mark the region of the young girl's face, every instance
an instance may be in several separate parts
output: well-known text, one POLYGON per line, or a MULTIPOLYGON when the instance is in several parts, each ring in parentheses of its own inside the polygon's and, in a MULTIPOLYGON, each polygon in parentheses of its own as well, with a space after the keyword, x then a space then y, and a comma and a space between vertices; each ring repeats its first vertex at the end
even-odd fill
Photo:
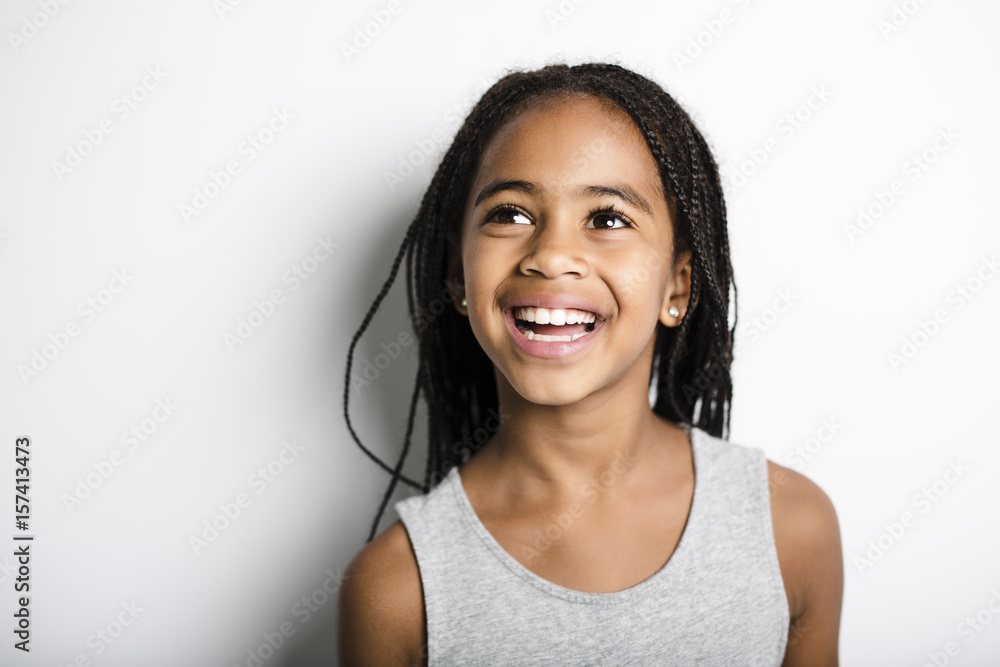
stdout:
POLYGON ((656 321, 675 327, 686 309, 690 277, 689 254, 672 266, 673 243, 671 219, 656 164, 638 129, 622 111, 588 96, 537 102, 500 128, 485 148, 472 183, 464 214, 460 247, 461 265, 453 264, 453 276, 465 284, 468 317, 475 336, 496 367, 501 384, 505 381, 524 399, 539 404, 564 406, 606 388, 627 387, 647 395, 656 321), (669 315, 670 306, 678 307, 679 316, 669 315))

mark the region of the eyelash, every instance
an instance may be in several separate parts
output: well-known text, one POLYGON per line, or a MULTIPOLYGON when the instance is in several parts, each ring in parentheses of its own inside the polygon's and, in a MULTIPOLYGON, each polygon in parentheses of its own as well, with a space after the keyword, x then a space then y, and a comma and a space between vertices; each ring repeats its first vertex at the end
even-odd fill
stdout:
MULTIPOLYGON (((607 206, 599 206, 592 209, 588 214, 588 220, 592 220, 595 216, 603 214, 618 219, 623 222, 626 228, 632 228, 634 225, 627 215, 613 205, 607 206)), ((502 212, 508 212, 520 214, 530 218, 527 212, 515 205, 511 204, 500 204, 489 211, 486 217, 486 222, 493 222, 496 215, 502 212)), ((606 230, 613 229, 622 229, 620 228, 597 228, 606 230)), ((497 224, 515 224, 513 223, 499 222, 497 224)))

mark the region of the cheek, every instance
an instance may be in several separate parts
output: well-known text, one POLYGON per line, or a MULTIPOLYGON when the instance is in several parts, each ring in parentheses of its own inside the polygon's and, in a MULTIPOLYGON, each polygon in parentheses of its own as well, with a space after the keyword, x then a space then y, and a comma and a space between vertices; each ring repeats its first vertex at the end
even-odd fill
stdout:
POLYGON ((482 235, 468 240, 463 247, 463 265, 467 284, 471 289, 492 291, 509 276, 516 271, 525 251, 523 241, 515 238, 499 238, 482 235))
POLYGON ((622 308, 631 313, 633 318, 645 320, 658 318, 660 306, 664 295, 667 278, 666 263, 655 255, 644 254, 634 256, 619 264, 622 268, 615 272, 614 277, 615 292, 622 308))
POLYGON ((495 297, 498 287, 504 282, 507 275, 506 264, 498 257, 496 252, 490 252, 484 245, 472 243, 467 246, 463 254, 465 290, 469 308, 469 318, 475 332, 484 317, 488 319, 496 306, 495 297))
POLYGON ((465 245, 463 256, 463 264, 466 283, 467 287, 470 291, 479 288, 489 280, 491 269, 490 262, 485 259, 490 255, 481 244, 476 242, 470 242, 465 245))

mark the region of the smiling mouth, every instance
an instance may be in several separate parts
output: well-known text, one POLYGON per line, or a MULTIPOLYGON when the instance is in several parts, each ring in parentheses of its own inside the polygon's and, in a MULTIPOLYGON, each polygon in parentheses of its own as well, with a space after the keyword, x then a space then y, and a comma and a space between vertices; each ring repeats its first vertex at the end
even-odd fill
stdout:
POLYGON ((529 340, 548 342, 567 342, 576 340, 591 333, 595 327, 597 316, 591 312, 574 309, 545 308, 530 306, 514 307, 512 313, 517 329, 529 340))

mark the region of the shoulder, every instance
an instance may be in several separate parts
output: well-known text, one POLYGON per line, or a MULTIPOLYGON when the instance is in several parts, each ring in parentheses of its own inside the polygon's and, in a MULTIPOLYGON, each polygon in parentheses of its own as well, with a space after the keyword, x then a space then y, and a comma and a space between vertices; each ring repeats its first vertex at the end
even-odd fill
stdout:
POLYGON ((802 474, 768 460, 767 464, 772 523, 777 554, 788 599, 791 625, 787 653, 791 656, 801 653, 802 661, 786 660, 786 664, 836 664, 837 646, 843 589, 843 558, 839 522, 832 500, 818 485, 802 474))
POLYGON ((339 594, 338 627, 340 664, 347 666, 423 664, 424 628, 423 598, 418 567, 407 533, 401 522, 397 521, 360 551, 347 568, 339 594))

